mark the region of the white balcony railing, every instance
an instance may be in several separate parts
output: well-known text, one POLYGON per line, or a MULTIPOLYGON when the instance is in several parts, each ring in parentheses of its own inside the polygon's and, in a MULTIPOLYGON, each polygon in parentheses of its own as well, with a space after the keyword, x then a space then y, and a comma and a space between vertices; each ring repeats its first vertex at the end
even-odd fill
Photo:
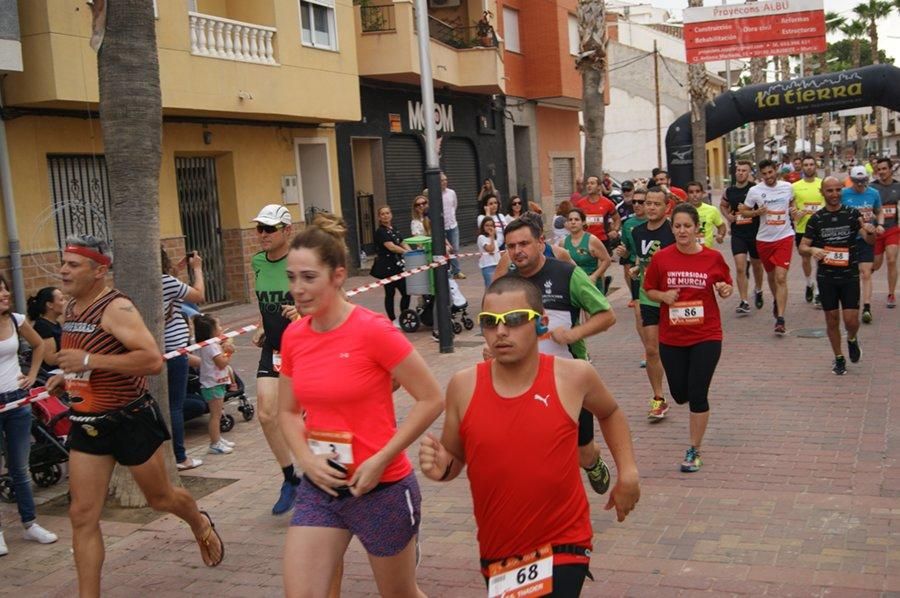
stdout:
POLYGON ((276 32, 276 28, 237 21, 201 13, 189 12, 191 53, 196 55, 268 65, 277 65, 274 55, 273 40, 276 32))

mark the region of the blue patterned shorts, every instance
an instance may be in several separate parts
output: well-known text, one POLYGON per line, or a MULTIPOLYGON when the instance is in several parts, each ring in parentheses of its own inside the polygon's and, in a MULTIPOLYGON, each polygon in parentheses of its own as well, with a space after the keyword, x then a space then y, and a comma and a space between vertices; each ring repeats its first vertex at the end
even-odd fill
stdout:
POLYGON ((415 474, 411 474, 393 483, 381 484, 365 495, 358 497, 333 497, 325 493, 304 476, 298 489, 294 511, 290 526, 325 527, 346 529, 359 538, 368 553, 377 557, 389 557, 400 553, 418 533, 420 521, 421 496, 415 474))

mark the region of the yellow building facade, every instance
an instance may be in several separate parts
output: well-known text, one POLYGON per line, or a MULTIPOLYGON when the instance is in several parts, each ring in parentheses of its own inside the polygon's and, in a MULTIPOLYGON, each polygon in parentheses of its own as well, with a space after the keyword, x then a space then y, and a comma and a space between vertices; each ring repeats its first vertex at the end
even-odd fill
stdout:
MULTIPOLYGON (((159 187, 161 239, 176 261, 187 249, 202 251, 210 301, 247 300, 252 283, 248 259, 258 248, 251 218, 267 203, 286 203, 299 223, 319 209, 340 213, 335 122, 360 120, 360 94, 352 0, 155 0, 163 111, 162 158, 159 187)), ((13 193, 27 295, 51 283, 64 234, 76 232, 106 233, 109 194, 100 126, 96 53, 90 48, 91 14, 86 5, 62 0, 18 0, 24 71, 6 75, 2 89, 13 193)), ((8 257, 0 257, 0 269, 9 269, 8 257)), ((3 222, 0 244, 8 246, 3 222)))

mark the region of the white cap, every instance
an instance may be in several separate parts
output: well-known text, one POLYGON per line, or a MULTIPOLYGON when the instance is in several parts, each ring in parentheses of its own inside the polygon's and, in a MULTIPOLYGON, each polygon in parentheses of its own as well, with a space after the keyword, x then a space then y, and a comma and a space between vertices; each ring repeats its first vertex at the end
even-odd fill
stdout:
POLYGON ((850 171, 850 178, 855 181, 868 181, 869 177, 868 173, 864 166, 854 166, 850 171))
POLYGON ((288 226, 292 224, 292 219, 291 214, 285 206, 277 204, 270 204, 263 207, 257 216, 252 220, 265 225, 274 226, 281 224, 288 226))

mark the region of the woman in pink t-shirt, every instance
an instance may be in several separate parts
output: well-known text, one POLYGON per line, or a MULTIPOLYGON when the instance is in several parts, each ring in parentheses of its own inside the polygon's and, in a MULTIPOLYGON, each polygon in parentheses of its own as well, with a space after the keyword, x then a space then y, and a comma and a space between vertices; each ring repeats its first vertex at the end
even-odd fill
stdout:
POLYGON ((401 332, 384 317, 347 301, 341 289, 347 277, 345 236, 346 228, 340 217, 324 214, 292 240, 287 267, 291 293, 302 318, 288 326, 282 340, 282 367, 279 382, 279 401, 282 430, 296 460, 304 472, 285 545, 284 583, 287 596, 303 591, 313 596, 325 596, 352 537, 357 536, 367 551, 380 594, 386 596, 422 596, 415 582, 416 546, 421 499, 417 482, 404 450, 429 427, 443 410, 443 392, 422 358, 401 332), (393 402, 394 379, 416 400, 402 424, 396 424, 393 402))

